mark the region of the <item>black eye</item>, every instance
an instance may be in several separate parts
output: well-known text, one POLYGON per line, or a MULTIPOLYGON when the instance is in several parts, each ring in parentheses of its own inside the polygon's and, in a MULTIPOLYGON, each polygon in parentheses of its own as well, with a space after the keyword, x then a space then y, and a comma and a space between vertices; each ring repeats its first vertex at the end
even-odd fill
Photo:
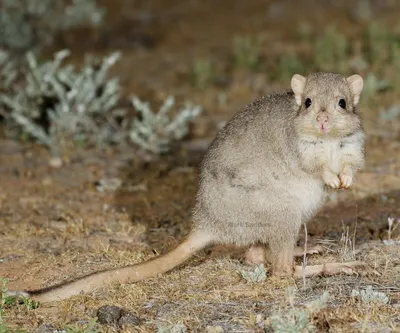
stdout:
POLYGON ((339 106, 344 109, 346 108, 346 103, 344 99, 340 99, 339 102, 339 106))
POLYGON ((310 98, 307 98, 305 101, 305 107, 308 108, 310 107, 312 103, 310 98))

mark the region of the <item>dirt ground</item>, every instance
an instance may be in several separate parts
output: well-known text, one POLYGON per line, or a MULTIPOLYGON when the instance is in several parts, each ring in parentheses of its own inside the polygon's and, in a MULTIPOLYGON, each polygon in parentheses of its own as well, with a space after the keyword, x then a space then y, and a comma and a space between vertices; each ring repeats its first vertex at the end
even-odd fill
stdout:
MULTIPOLYGON (((119 75, 127 96, 135 95, 157 102, 161 101, 169 94, 201 104, 206 111, 193 126, 191 134, 171 154, 161 157, 135 154, 133 149, 123 148, 104 151, 75 151, 66 156, 62 168, 50 168, 48 154, 42 147, 1 139, 0 147, 0 277, 9 279, 9 289, 33 289, 51 285, 104 269, 141 262, 173 248, 189 232, 191 211, 196 193, 198 166, 205 148, 222 124, 254 97, 279 88, 287 88, 287 84, 268 81, 264 72, 254 73, 229 68, 233 35, 261 33, 266 39, 264 54, 278 54, 284 50, 291 50, 295 26, 307 19, 317 29, 331 20, 348 30, 350 35, 360 27, 347 16, 349 1, 302 1, 302 6, 293 6, 291 1, 161 1, 111 1, 103 1, 109 8, 108 24, 98 30, 65 35, 53 49, 64 46, 72 49, 76 63, 85 52, 104 54, 120 48, 123 58, 113 71, 119 75), (198 56, 210 56, 222 73, 217 84, 202 91, 194 89, 188 81, 192 58, 198 56), (121 187, 113 190, 104 185, 114 179, 122 181, 121 187), (227 103, 220 103, 221 92, 225 94, 227 103)), ((218 332, 220 326, 224 332, 268 332, 270 314, 290 306, 285 295, 289 285, 297 288, 296 306, 300 307, 328 291, 330 295, 327 307, 311 318, 320 332, 400 332, 400 243, 384 244, 388 237, 388 217, 400 218, 400 124, 378 122, 377 107, 365 106, 364 119, 368 137, 366 166, 359 174, 353 188, 332 193, 325 207, 308 225, 309 241, 322 243, 325 249, 322 254, 309 256, 309 265, 351 259, 363 260, 379 274, 308 278, 305 290, 300 280, 267 277, 262 283, 247 283, 241 276, 240 271, 251 269, 242 261, 243 249, 209 248, 169 274, 130 285, 110 285, 92 294, 43 305, 29 312, 23 305, 7 309, 5 318, 9 327, 34 331, 46 324, 60 330, 67 325, 85 325, 102 305, 116 305, 138 316, 141 325, 125 327, 122 332, 154 332, 158 324, 175 324, 181 321, 193 332, 218 332), (352 290, 364 289, 369 284, 389 297, 389 304, 376 306, 366 305, 349 296, 352 290), (347 249, 341 240, 347 230, 354 243, 355 251, 347 249)), ((394 21, 393 2, 385 1, 375 5, 375 13, 389 22, 394 21)), ((382 96, 381 105, 388 105, 396 99, 395 93, 382 96)), ((101 325, 100 332, 114 332, 116 327, 101 325)), ((392 240, 400 240, 400 225, 391 235, 392 240)))

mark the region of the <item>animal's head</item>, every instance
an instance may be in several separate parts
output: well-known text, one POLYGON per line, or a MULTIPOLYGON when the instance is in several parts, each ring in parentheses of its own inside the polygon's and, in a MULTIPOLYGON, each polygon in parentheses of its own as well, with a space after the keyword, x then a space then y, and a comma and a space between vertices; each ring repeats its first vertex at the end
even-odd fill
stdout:
POLYGON ((298 128, 302 133, 319 136, 342 137, 353 133, 360 129, 361 125, 361 120, 357 111, 357 107, 363 87, 363 80, 361 76, 357 74, 347 77, 334 73, 315 73, 306 77, 296 74, 292 77, 291 85, 295 98, 297 104, 299 108, 296 120, 298 128))

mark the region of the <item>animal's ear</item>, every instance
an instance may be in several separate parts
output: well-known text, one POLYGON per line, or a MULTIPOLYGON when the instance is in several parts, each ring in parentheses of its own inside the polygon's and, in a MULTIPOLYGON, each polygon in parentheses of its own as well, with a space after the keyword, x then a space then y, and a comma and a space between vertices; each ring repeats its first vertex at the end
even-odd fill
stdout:
POLYGON ((353 104, 356 105, 358 104, 363 87, 363 80, 361 76, 357 74, 353 74, 355 75, 350 76, 346 79, 349 85, 350 90, 352 94, 353 100, 353 104))
POLYGON ((295 95, 295 98, 296 102, 299 106, 301 105, 301 101, 304 90, 306 79, 304 76, 298 74, 294 74, 291 80, 291 87, 295 95))

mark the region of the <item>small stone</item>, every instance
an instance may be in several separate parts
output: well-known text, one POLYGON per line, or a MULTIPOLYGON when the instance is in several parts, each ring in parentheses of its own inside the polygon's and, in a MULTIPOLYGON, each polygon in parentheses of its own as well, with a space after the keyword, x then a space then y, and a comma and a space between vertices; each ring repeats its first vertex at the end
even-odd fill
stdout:
POLYGON ((42 179, 42 185, 45 186, 49 186, 53 185, 53 181, 51 177, 46 177, 42 179))
POLYGON ((49 160, 49 166, 53 168, 58 168, 62 167, 63 163, 63 160, 62 159, 58 157, 54 157, 49 160))
POLYGON ((55 221, 51 221, 49 224, 49 225, 52 229, 56 229, 61 231, 65 231, 67 228, 67 226, 66 222, 62 221, 57 221, 56 219, 55 221))
POLYGON ((127 312, 125 313, 123 313, 121 317, 118 322, 118 323, 121 328, 125 328, 129 326, 136 326, 140 325, 140 319, 137 315, 127 312))
POLYGON ((110 305, 104 305, 97 310, 97 314, 98 322, 102 324, 112 325, 116 325, 121 317, 122 309, 116 306, 110 305))
POLYGON ((100 179, 96 185, 96 189, 100 192, 113 191, 115 191, 122 186, 122 180, 118 178, 114 177, 115 178, 106 178, 100 179))

